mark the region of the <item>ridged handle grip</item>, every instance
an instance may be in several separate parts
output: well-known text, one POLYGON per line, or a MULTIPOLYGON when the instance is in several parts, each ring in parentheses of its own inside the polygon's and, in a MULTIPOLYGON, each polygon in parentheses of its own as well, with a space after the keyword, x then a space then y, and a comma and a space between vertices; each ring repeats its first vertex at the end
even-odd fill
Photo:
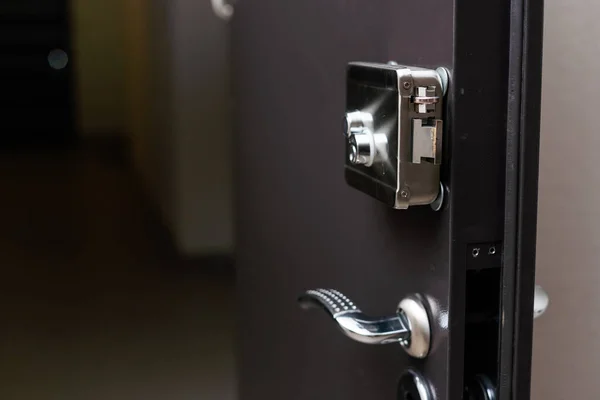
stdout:
MULTIPOLYGON (((419 332, 421 332, 424 314, 427 327, 426 342, 421 339, 413 337, 411 327, 411 319, 402 308, 398 308, 397 314, 387 317, 370 317, 364 314, 352 300, 342 293, 334 289, 312 289, 305 292, 298 300, 303 309, 316 308, 323 309, 332 318, 343 333, 350 338, 356 341, 367 344, 378 344, 399 343, 414 357, 422 358, 427 355, 429 347, 429 328, 427 315, 424 308, 420 317, 413 321, 419 325, 419 332)), ((408 302, 412 305, 416 304, 416 300, 407 298, 400 304, 408 302)))

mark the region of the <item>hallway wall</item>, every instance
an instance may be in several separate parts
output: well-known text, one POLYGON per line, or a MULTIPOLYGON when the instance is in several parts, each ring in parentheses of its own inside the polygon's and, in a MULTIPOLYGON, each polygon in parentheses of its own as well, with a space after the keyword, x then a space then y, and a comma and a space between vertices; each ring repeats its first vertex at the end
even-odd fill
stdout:
POLYGON ((213 13, 210 1, 171 0, 169 10, 172 53, 171 65, 173 126, 176 141, 175 148, 177 200, 177 214, 176 235, 179 247, 186 253, 193 254, 209 252, 229 252, 233 248, 231 129, 231 107, 229 73, 229 25, 216 17, 213 13))
POLYGON ((230 104, 228 38, 229 32, 228 25, 214 16, 209 1, 165 0, 127 0, 127 89, 128 129, 132 143, 134 164, 155 201, 172 233, 176 245, 183 254, 194 255, 231 252, 233 248, 232 179, 230 104))
POLYGON ((125 16, 122 0, 71 0, 74 61, 75 65, 76 90, 78 121, 78 131, 84 135, 116 135, 124 133, 126 120, 125 103, 125 16))
POLYGON ((176 210, 176 174, 174 162, 175 133, 172 128, 170 63, 171 51, 169 46, 170 34, 168 27, 168 0, 125 0, 124 5, 127 22, 125 33, 127 54, 126 63, 126 94, 127 130, 131 146, 133 164, 145 190, 160 213, 166 225, 175 236, 176 210))

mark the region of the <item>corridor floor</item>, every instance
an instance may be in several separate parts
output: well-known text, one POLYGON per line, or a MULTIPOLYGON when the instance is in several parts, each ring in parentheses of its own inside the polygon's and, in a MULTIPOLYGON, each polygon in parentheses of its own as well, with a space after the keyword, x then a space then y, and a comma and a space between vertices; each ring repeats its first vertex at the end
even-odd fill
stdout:
POLYGON ((233 276, 230 265, 217 265, 213 262, 184 262, 175 255, 133 176, 121 162, 101 154, 87 153, 0 156, 0 355, 0 400, 213 400, 235 399, 233 349, 233 276))

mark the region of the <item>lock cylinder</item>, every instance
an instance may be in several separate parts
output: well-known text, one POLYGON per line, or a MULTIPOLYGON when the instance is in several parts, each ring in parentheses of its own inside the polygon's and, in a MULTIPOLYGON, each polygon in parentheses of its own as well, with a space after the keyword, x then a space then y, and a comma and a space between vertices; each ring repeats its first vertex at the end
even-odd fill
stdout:
POLYGON ((373 136, 369 131, 364 133, 352 133, 348 139, 349 147, 349 160, 352 164, 370 166, 373 164, 375 148, 373 136))
POLYGON ((362 133, 366 130, 373 130, 373 115, 367 112, 355 111, 353 112, 347 112, 344 119, 344 131, 347 138, 351 137, 352 134, 358 134, 362 133))

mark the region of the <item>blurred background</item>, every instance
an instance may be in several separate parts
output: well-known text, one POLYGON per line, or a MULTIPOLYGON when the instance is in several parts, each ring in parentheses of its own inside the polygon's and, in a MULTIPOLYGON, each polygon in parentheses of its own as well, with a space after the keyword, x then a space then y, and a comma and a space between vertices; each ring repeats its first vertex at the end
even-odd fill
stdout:
POLYGON ((230 132, 230 100, 227 23, 214 16, 210 1, 162 0, 14 0, 0 2, 0 84, 2 95, 0 142, 0 321, 0 399, 234 399, 235 388, 233 357, 233 294, 230 132))
MULTIPOLYGON (((0 399, 91 399, 224 399, 235 399, 232 218, 231 101, 228 24, 215 16, 209 0, 7 0, 0 2, 0 188, 0 399)), ((595 23, 600 7, 591 0, 546 0, 538 242, 538 281, 552 296, 549 312, 535 323, 532 399, 557 400, 599 393, 600 358, 592 345, 600 326, 594 319, 598 306, 598 251, 600 247, 599 180, 596 164, 599 141, 593 107, 598 101, 600 59, 597 39, 600 29, 595 23)))

